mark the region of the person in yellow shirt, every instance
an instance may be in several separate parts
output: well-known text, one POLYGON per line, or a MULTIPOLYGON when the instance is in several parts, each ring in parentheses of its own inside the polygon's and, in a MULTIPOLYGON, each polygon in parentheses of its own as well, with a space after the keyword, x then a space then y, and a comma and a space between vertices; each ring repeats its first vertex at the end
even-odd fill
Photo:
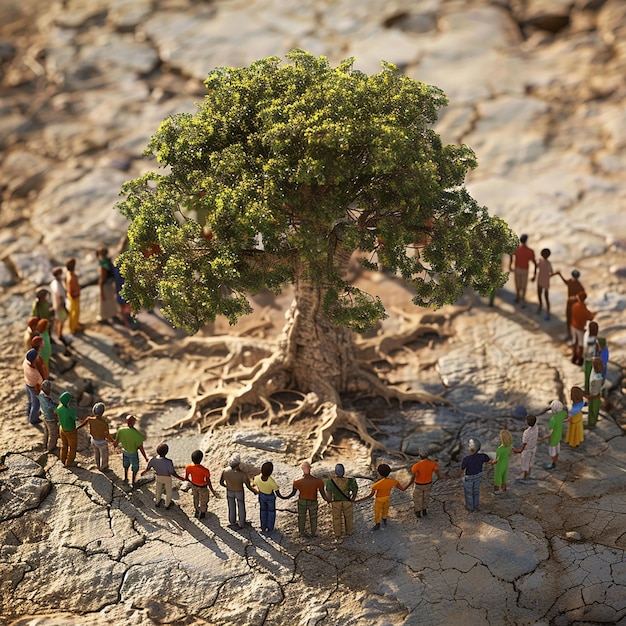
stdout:
POLYGON ((370 494, 355 501, 356 502, 364 501, 375 495, 374 509, 375 519, 375 525, 372 530, 379 530, 381 527, 381 521, 386 527, 389 507, 391 491, 394 487, 404 492, 413 482, 413 475, 407 484, 403 486, 395 479, 389 478, 392 469, 386 464, 381 464, 376 468, 381 478, 372 485, 370 494))
POLYGON ((68 310, 69 316, 69 326, 70 334, 78 333, 83 331, 83 327, 79 320, 80 314, 80 286, 78 277, 75 271, 76 265, 76 259, 72 257, 66 260, 66 284, 67 300, 69 304, 68 310))
POLYGON ((276 512, 276 496, 282 497, 279 491, 279 487, 272 477, 274 467, 272 461, 264 462, 261 468, 261 474, 255 477, 252 484, 258 489, 261 528, 261 532, 266 533, 272 532, 275 528, 276 512))

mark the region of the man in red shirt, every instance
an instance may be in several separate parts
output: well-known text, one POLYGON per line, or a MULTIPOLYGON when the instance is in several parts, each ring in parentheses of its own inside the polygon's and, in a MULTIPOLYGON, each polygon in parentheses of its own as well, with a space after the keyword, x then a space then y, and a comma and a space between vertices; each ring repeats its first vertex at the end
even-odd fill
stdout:
POLYGON ((522 308, 525 308, 525 299, 528 279, 529 265, 531 261, 534 265, 534 272, 531 280, 534 282, 536 277, 537 267, 534 251, 525 245, 529 235, 523 234, 520 238, 520 245, 510 258, 510 271, 514 270, 516 294, 515 303, 522 303, 522 308))
POLYGON ((303 473, 303 477, 294 481, 292 492, 286 498, 290 498, 297 492, 299 492, 298 507, 298 527, 300 536, 305 536, 306 516, 308 510, 311 532, 311 536, 315 537, 317 533, 318 503, 317 495, 320 494, 325 501, 327 498, 324 489, 324 484, 323 480, 311 475, 311 465, 307 462, 303 462, 300 467, 303 473))

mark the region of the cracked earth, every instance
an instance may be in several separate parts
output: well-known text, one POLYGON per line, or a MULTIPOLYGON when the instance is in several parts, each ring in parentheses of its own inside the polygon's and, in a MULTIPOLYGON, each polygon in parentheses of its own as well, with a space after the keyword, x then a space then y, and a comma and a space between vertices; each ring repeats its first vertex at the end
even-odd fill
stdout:
MULTIPOLYGON (((428 518, 415 520, 410 490, 393 494, 389 527, 373 534, 372 500, 355 505, 355 534, 341 542, 334 541, 328 505, 321 504, 318 538, 298 538, 295 500, 278 501, 277 531, 267 536, 258 532, 258 506, 252 494, 246 495, 250 526, 236 531, 226 527, 226 495, 210 501, 207 519, 195 520, 190 492, 178 483, 172 510, 155 509, 151 482, 132 492, 121 482, 121 456, 111 454, 111 473, 97 472, 86 436, 80 431, 78 469, 65 469, 54 454, 43 454, 40 433, 23 425, 20 377, 3 366, 12 384, 1 393, 12 407, 3 423, 2 444, 9 469, 1 474, 2 624, 307 624, 523 624, 626 623, 625 502, 623 494, 625 439, 618 421, 605 411, 595 431, 585 431, 585 444, 574 450, 563 444, 558 470, 549 473, 542 466, 549 456, 540 442, 531 485, 514 484, 518 459, 511 458, 508 493, 497 498, 493 495, 491 470, 483 478, 480 513, 467 513, 459 480, 435 481, 428 518)), ((367 495, 377 462, 388 461, 401 482, 407 481, 417 445, 433 445, 443 474, 457 470, 469 436, 479 436, 487 453, 493 456, 501 427, 510 429, 518 446, 524 425, 513 413, 519 404, 538 414, 540 427, 545 433, 548 403, 580 379, 580 370, 569 363, 566 346, 559 341, 558 325, 544 327, 509 304, 506 290, 495 310, 476 299, 470 311, 454 319, 451 336, 414 346, 417 361, 436 364, 421 370, 414 384, 439 393, 445 380, 448 396, 458 408, 415 406, 389 409, 373 400, 363 405, 381 430, 378 436, 391 449, 404 450, 408 458, 378 455, 370 465, 367 449, 351 434, 343 432, 324 459, 313 466, 313 473, 329 478, 336 462, 342 461, 367 495)), ((139 417, 149 453, 165 437, 176 465, 182 470, 192 449, 202 447, 216 487, 222 467, 236 450, 252 475, 266 459, 274 461, 276 482, 287 492, 307 451, 309 423, 305 417, 289 427, 279 423, 263 431, 254 420, 243 420, 209 434, 169 428, 187 407, 181 401, 166 402, 167 395, 185 396, 195 362, 189 358, 173 364, 164 351, 142 360, 141 349, 148 340, 165 345, 177 338, 158 316, 141 314, 142 329, 134 334, 121 327, 93 326, 71 346, 70 367, 62 377, 72 389, 95 389, 100 397, 117 394, 106 409, 113 428, 120 427, 124 413, 132 409, 139 417)), ((397 306, 406 294, 392 279, 374 288, 397 306)), ((275 303, 278 308, 290 298, 287 293, 275 303)), ((619 387, 610 398, 621 403, 619 387)))

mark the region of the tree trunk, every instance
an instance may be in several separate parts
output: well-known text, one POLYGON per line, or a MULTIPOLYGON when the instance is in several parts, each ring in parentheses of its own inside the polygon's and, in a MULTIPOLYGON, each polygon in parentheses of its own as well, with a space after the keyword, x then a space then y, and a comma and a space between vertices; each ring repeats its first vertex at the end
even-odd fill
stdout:
POLYGON ((304 393, 314 392, 319 398, 320 402, 331 402, 340 406, 340 393, 350 390, 350 382, 357 372, 358 368, 352 330, 335 326, 325 315, 322 305, 324 293, 322 288, 303 280, 297 280, 295 286, 295 299, 286 315, 287 321, 282 336, 287 343, 284 347, 289 355, 286 364, 293 378, 292 382, 294 388, 304 393))

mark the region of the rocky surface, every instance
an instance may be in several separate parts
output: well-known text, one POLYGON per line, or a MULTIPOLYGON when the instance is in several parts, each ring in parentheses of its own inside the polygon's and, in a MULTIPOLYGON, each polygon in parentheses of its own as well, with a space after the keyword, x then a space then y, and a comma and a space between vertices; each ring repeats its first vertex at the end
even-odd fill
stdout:
MULTIPOLYGON (((109 0, 50 2, 5 0, 0 7, 0 288, 1 453, 8 469, 0 473, 0 624, 43 624, 547 624, 626 624, 626 528, 624 408, 621 379, 626 347, 623 311, 626 306, 625 133, 626 13, 622 0, 392 2, 237 0, 109 0), (446 142, 468 142, 481 164, 468 181, 471 193, 519 232, 528 232, 533 249, 550 248, 555 269, 579 268, 603 335, 610 341, 613 390, 597 427, 576 450, 564 445, 558 470, 546 472, 547 447, 540 444, 531 485, 512 484, 504 497, 491 495, 489 474, 484 478, 481 513, 466 513, 458 480, 435 482, 429 517, 415 521, 409 492, 394 494, 389 528, 372 534, 372 501, 356 505, 356 535, 339 544, 332 539, 329 514, 322 505, 318 539, 297 539, 295 501, 279 501, 278 531, 268 536, 257 533, 257 504, 248 497, 250 526, 239 533, 225 527, 225 498, 211 501, 207 519, 194 520, 190 494, 181 487, 169 512, 153 507, 150 484, 130 493, 120 480, 121 459, 114 454, 110 474, 96 472, 87 440, 81 436, 78 469, 65 470, 54 455, 44 455, 39 431, 24 425, 21 334, 37 285, 48 283, 50 268, 74 254, 83 287, 81 302, 87 329, 65 355, 57 349, 52 361, 56 390, 71 389, 84 415, 95 399, 103 399, 114 427, 129 410, 137 414, 151 450, 166 436, 176 465, 183 467, 195 446, 203 448, 215 482, 230 453, 239 450, 250 472, 271 457, 278 483, 287 490, 307 452, 308 418, 262 430, 254 420, 244 420, 211 434, 168 430, 181 416, 203 364, 201 350, 172 362, 166 348, 181 337, 156 314, 141 313, 141 331, 96 325, 96 246, 118 244, 126 223, 114 208, 122 182, 153 166, 141 155, 150 136, 167 114, 192 110, 203 93, 202 80, 215 65, 239 65, 267 55, 282 56, 295 45, 337 61, 354 55, 356 68, 375 73, 382 58, 400 65, 409 76, 443 87, 451 102, 436 126, 446 142)), ((548 403, 582 380, 563 341, 564 288, 556 277, 551 291, 552 321, 513 306, 509 284, 491 309, 477 299, 469 312, 453 319, 449 337, 418 345, 401 373, 414 387, 446 392, 454 407, 385 407, 376 402, 362 403, 387 446, 412 454, 426 442, 434 446, 443 472, 456 472, 468 436, 478 436, 493 455, 501 427, 510 429, 518 446, 523 426, 515 409, 520 406, 536 412, 544 429, 548 403)), ((366 449, 347 432, 313 472, 325 477, 340 459, 366 492, 374 475, 366 449)), ((392 309, 411 309, 406 291, 392 279, 364 274, 359 279, 392 309)), ((277 332, 291 294, 288 289, 265 310, 277 332)), ((375 457, 390 462, 403 482, 415 457, 375 457)), ((210 332, 229 332, 220 319, 210 332)), ((396 312, 387 323, 401 324, 396 312)))

